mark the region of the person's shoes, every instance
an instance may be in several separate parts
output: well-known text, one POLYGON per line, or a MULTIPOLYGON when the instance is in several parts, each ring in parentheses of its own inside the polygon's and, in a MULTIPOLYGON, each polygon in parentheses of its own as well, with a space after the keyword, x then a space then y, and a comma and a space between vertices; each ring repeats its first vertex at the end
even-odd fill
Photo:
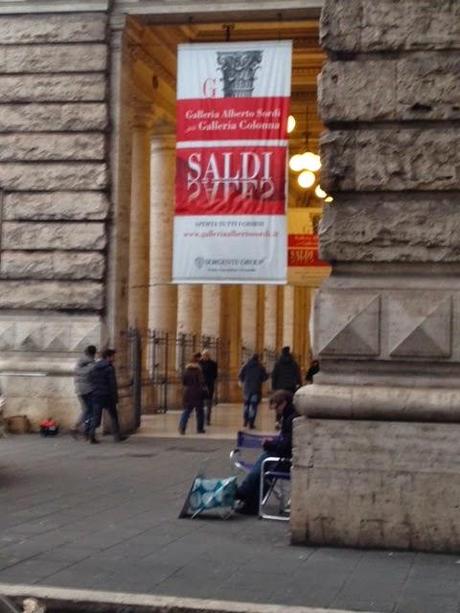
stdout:
POLYGON ((89 443, 92 444, 98 444, 101 442, 98 439, 93 437, 94 438, 89 438, 89 443))
POLYGON ((185 435, 186 431, 184 427, 179 426, 178 431, 180 435, 185 435))
POLYGON ((258 509, 254 507, 247 504, 247 503, 243 501, 239 501, 235 504, 234 508, 235 512, 236 512, 240 514, 253 516, 258 515, 258 509))
POLYGON ((246 421, 244 421, 243 428, 246 428, 248 426, 248 422, 246 421))
POLYGON ((114 438, 114 442, 122 442, 127 440, 128 438, 128 436, 124 435, 119 435, 114 438))
POLYGON ((80 433, 78 429, 76 428, 72 428, 70 431, 70 433, 72 437, 74 440, 78 440, 80 433))
POLYGON ((197 430, 197 433, 200 434, 205 434, 206 432, 206 430, 204 429, 200 429, 202 430, 197 430))
POLYGON ((249 425, 249 429, 252 430, 256 429, 256 427, 254 423, 252 423, 249 425))

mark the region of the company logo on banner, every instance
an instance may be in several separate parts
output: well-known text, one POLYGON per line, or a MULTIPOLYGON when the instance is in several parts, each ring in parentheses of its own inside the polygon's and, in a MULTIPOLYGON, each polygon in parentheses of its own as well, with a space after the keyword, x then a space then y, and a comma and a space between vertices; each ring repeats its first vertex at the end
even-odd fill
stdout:
POLYGON ((286 279, 287 257, 286 230, 286 205, 287 119, 289 107, 292 41, 179 45, 178 53, 176 208, 174 226, 173 281, 179 283, 284 283, 286 279))

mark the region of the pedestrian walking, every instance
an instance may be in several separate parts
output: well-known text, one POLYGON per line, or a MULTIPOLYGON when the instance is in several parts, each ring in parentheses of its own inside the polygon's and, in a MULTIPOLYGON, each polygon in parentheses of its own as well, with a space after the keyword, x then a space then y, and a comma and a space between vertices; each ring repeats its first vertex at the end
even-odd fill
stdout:
POLYGON ((268 379, 268 375, 265 368, 259 359, 259 356, 256 352, 242 367, 238 377, 243 389, 243 393, 244 411, 243 415, 245 428, 249 425, 249 429, 254 429, 259 404, 262 397, 262 383, 268 379))
POLYGON ((94 417, 93 402, 92 391, 93 393, 93 385, 90 379, 90 375, 96 363, 96 357, 97 349, 93 344, 86 347, 83 355, 78 361, 74 370, 74 380, 75 390, 80 403, 81 411, 79 418, 71 430, 72 437, 77 438, 83 432, 86 438, 88 438, 91 430, 94 417))
POLYGON ((90 432, 90 443, 99 443, 96 437, 96 430, 99 426, 101 422, 103 410, 105 410, 109 413, 111 420, 111 431, 115 442, 125 441, 127 437, 121 434, 119 424, 117 408, 118 398, 118 389, 115 368, 113 364, 116 353, 115 349, 106 349, 102 354, 102 358, 96 362, 90 374, 90 378, 93 388, 92 393, 94 412, 94 418, 90 432))
POLYGON ((209 350, 206 349, 202 351, 200 364, 203 374, 204 380, 207 390, 207 394, 204 401, 206 410, 206 421, 207 425, 211 425, 211 417, 215 386, 218 375, 218 365, 216 361, 212 359, 209 350))
POLYGON ((202 369, 200 365, 201 353, 195 353, 190 363, 186 367, 182 377, 183 391, 183 410, 179 424, 179 433, 185 436, 188 420, 194 408, 196 413, 196 421, 197 433, 205 433, 204 424, 204 400, 208 393, 206 387, 202 369))
POLYGON ((282 347, 282 349, 280 357, 276 362, 271 375, 272 389, 274 391, 281 389, 295 393, 299 386, 300 387, 302 382, 301 375, 301 371, 299 366, 292 355, 289 346, 282 347))

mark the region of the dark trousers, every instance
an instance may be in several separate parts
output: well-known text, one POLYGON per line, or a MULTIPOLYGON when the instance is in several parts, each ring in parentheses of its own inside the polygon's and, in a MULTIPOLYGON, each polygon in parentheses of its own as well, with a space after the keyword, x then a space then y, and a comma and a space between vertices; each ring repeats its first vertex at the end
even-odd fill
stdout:
POLYGON ((185 433, 189 418, 191 414, 194 409, 196 410, 196 418, 197 432, 202 432, 204 429, 204 410, 203 405, 194 406, 193 404, 187 404, 184 408, 180 418, 179 427, 185 433))
POLYGON ((244 399, 244 410, 243 412, 244 424, 246 427, 249 423, 250 428, 254 428, 256 418, 259 404, 260 398, 258 394, 252 394, 244 399))
POLYGON ((209 426, 211 422, 211 416, 213 403, 214 391, 214 383, 210 384, 207 384, 208 395, 204 402, 205 402, 206 412, 206 421, 209 426))
POLYGON ((81 407, 81 412, 80 416, 75 425, 75 429, 78 430, 83 426, 84 433, 88 435, 91 430, 94 417, 94 411, 92 397, 91 393, 79 395, 79 399, 81 407))
POLYGON ((104 397, 96 397, 93 397, 94 417, 91 431, 90 432, 90 437, 94 438, 96 429, 100 426, 101 423, 103 410, 106 410, 109 414, 111 421, 111 432, 115 439, 120 438, 120 432, 117 409, 116 406, 110 398, 104 397))

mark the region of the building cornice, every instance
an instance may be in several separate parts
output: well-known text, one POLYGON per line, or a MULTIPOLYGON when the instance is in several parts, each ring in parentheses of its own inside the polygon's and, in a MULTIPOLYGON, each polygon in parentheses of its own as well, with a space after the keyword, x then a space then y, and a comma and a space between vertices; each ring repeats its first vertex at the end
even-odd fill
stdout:
POLYGON ((67 0, 0 0, 0 14, 30 14, 66 12, 70 13, 81 12, 95 12, 108 11, 109 7, 109 0, 75 0, 71 1, 67 0))

